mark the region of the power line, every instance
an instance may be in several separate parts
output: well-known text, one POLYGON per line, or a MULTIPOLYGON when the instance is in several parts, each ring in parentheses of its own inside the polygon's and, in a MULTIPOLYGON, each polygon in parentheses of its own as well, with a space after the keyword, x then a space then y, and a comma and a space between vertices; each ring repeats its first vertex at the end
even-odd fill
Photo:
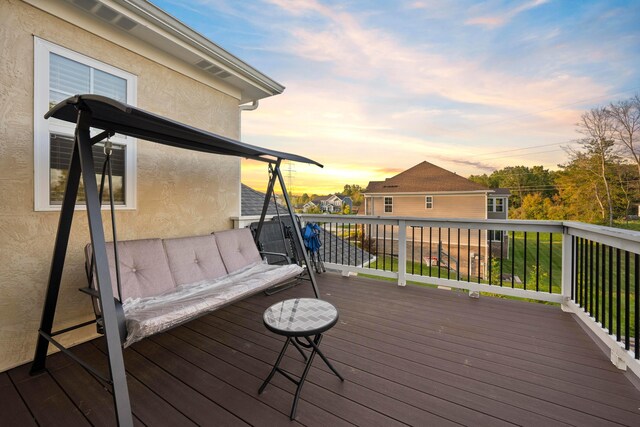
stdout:
POLYGON ((623 90, 609 94, 603 95, 596 97, 588 98, 577 101, 572 103, 564 104, 553 107, 546 109, 536 111, 508 117, 491 122, 486 123, 477 125, 466 129, 467 130, 471 130, 495 124, 502 123, 506 121, 530 116, 534 116, 544 112, 553 111, 562 108, 581 104, 599 99, 611 97, 625 93, 640 90, 640 87, 636 87, 632 88, 624 89, 623 90))
MULTIPOLYGON (((533 152, 526 153, 527 155, 542 154, 547 153, 560 151, 564 151, 564 149, 560 148, 558 149, 548 150, 533 152)), ((493 157, 491 158, 486 159, 482 159, 480 160, 487 161, 499 159, 508 158, 513 157, 508 155, 506 156, 493 157)))
POLYGON ((493 152, 491 152, 483 154, 479 154, 478 157, 481 157, 487 155, 500 154, 510 152, 521 151, 530 149, 539 148, 558 145, 565 144, 575 143, 575 141, 571 141, 569 142, 560 142, 548 144, 537 145, 519 148, 517 149, 505 150, 493 152))

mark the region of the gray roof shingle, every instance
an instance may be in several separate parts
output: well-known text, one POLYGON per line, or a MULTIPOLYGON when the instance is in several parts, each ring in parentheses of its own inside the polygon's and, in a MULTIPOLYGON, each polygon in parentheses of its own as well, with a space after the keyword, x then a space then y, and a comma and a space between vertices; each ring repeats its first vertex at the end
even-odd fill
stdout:
POLYGON ((434 192, 457 191, 491 191, 487 187, 469 180, 463 177, 428 162, 424 161, 401 173, 383 181, 370 181, 364 193, 392 193, 415 192, 434 192))
MULTIPOLYGON (((241 216, 252 216, 261 215, 264 202, 265 194, 257 191, 244 184, 241 184, 241 216)), ((272 199, 270 200, 267 215, 277 215, 276 207, 272 199)), ((281 206, 277 206, 280 213, 286 212, 285 208, 281 206)))

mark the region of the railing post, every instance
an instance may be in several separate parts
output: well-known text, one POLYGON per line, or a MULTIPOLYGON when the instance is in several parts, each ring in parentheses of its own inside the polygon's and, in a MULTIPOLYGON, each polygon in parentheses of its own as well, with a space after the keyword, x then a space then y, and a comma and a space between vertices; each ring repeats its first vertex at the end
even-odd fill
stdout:
POLYGON ((561 285, 563 301, 561 305, 561 309, 566 312, 574 312, 567 303, 570 301, 571 297, 572 280, 573 262, 574 262, 573 258, 572 237, 568 232, 568 227, 563 226, 562 243, 562 262, 561 285))
POLYGON ((406 275, 407 255, 407 251, 406 224, 405 220, 399 220, 398 223, 399 228, 398 233, 398 286, 406 286, 406 275))

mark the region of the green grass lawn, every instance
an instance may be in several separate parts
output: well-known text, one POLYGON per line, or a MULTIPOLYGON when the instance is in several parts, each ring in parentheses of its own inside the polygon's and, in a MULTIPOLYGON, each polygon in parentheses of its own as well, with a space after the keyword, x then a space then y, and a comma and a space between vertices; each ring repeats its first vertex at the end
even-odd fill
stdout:
POLYGON ((640 231, 640 220, 634 220, 630 221, 615 221, 614 223, 614 227, 627 229, 636 231, 640 231))

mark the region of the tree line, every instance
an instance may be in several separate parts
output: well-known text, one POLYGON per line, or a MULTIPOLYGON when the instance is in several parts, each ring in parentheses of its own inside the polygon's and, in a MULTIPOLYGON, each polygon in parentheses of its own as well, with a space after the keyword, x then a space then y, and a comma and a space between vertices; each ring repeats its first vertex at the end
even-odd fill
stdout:
POLYGON ((637 215, 640 201, 640 141, 638 141, 640 129, 640 96, 630 98, 594 108, 582 114, 575 130, 581 135, 574 147, 565 147, 570 159, 566 163, 558 165, 560 170, 551 171, 540 166, 509 166, 487 175, 471 175, 469 179, 492 188, 508 188, 511 192, 509 217, 517 219, 541 219, 572 220, 604 224, 612 226, 615 220, 637 215))

